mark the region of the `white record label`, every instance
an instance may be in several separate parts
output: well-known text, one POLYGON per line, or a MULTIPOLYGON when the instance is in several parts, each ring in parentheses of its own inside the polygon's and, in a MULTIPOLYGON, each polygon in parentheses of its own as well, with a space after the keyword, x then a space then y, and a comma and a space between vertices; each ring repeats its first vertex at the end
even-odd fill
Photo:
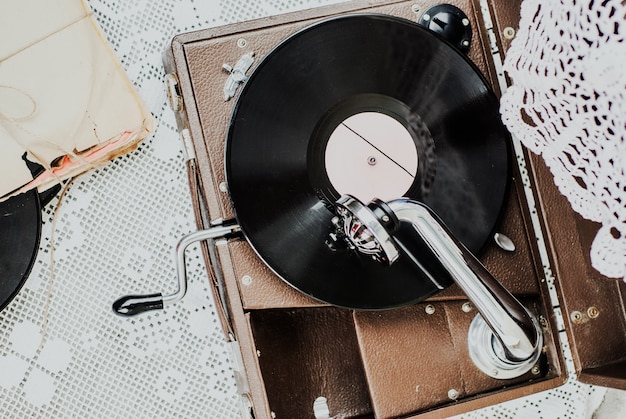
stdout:
POLYGON ((325 167, 329 180, 339 194, 349 194, 366 203, 375 198, 387 201, 403 197, 414 182, 418 167, 418 153, 411 134, 399 121, 385 114, 376 112, 363 112, 351 116, 338 125, 329 138, 325 153, 325 167))

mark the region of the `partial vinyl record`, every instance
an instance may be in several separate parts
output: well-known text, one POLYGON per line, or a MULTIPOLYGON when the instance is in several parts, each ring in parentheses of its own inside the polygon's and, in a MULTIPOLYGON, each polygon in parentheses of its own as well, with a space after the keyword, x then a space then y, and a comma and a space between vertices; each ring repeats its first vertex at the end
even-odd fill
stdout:
POLYGON ((37 254, 41 232, 41 215, 39 195, 35 189, 26 193, 20 194, 0 203, 0 310, 4 309, 20 290, 27 278, 31 270, 37 254))
POLYGON ((405 196, 426 203, 441 217, 452 233, 474 253, 479 253, 497 225, 509 183, 509 136, 499 119, 498 100, 476 67, 462 54, 434 34, 412 22, 390 16, 358 14, 332 18, 303 29, 282 42, 259 63, 244 86, 232 113, 226 146, 226 176, 237 219, 249 243, 270 268, 293 287, 318 300, 347 308, 374 309, 394 307, 424 299, 453 282, 440 271, 438 262, 422 255, 423 243, 413 242, 414 234, 404 225, 398 239, 402 247, 414 256, 423 269, 416 268, 406 254, 389 268, 364 256, 326 244, 332 229, 332 203, 343 194, 352 194, 366 203, 376 197, 387 201, 405 196))

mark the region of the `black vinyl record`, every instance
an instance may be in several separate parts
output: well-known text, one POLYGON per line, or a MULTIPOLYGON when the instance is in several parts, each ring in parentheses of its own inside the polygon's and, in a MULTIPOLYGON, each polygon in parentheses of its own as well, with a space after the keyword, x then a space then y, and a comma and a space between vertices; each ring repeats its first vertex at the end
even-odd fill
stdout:
POLYGON ((39 195, 35 189, 19 195, 0 203, 0 310, 4 309, 19 291, 26 280, 31 270, 37 254, 41 232, 41 215, 39 195))
MULTIPOLYGON (((410 173, 410 179, 398 194, 424 202, 438 214, 457 238, 476 254, 483 248, 499 219, 509 181, 509 137, 499 118, 497 99, 478 70, 465 56, 434 34, 410 21, 383 15, 348 15, 323 21, 298 32, 281 43, 261 61, 244 86, 232 113, 226 146, 226 176, 237 219, 248 241, 268 266, 289 284, 313 298, 343 307, 366 309, 390 308, 421 300, 450 284, 451 280, 437 268, 438 263, 425 256, 421 243, 410 243, 412 235, 405 225, 399 239, 426 269, 419 269, 405 256, 389 267, 352 252, 332 249, 325 243, 333 229, 331 205, 341 194, 325 159, 333 135, 355 115, 385 115, 403 127, 416 158, 411 169, 400 163, 401 158, 390 157, 356 131, 354 137, 388 161, 393 170, 410 173)), ((391 190, 405 180, 384 179, 391 190)), ((352 154, 348 152, 337 157, 348 162, 352 154)))

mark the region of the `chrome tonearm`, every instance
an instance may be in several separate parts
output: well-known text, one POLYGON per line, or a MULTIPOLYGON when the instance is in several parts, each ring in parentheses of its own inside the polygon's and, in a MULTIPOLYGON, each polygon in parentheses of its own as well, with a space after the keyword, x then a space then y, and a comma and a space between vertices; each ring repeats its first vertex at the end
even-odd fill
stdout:
POLYGON ((393 235, 402 223, 409 223, 475 306, 479 312, 470 325, 468 336, 468 345, 471 358, 477 367, 491 377, 501 379, 515 378, 527 372, 538 362, 543 346, 543 336, 538 322, 533 314, 499 283, 467 248, 455 238, 433 211, 423 204, 409 199, 399 199, 388 202, 375 200, 366 206, 353 196, 345 195, 336 202, 337 217, 333 219, 340 235, 344 236, 349 246, 383 263, 392 264, 400 257, 393 235))

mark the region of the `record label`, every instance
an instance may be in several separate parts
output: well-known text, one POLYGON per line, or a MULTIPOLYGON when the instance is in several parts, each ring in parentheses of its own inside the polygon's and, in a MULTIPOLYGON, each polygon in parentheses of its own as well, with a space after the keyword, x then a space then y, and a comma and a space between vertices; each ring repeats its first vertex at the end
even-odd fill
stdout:
POLYGON ((349 194, 364 202, 368 202, 376 198, 387 201, 405 196, 415 179, 418 167, 417 149, 409 132, 399 121, 386 114, 374 112, 363 112, 351 116, 340 123, 331 134, 326 145, 324 164, 330 183, 340 195, 349 194))

